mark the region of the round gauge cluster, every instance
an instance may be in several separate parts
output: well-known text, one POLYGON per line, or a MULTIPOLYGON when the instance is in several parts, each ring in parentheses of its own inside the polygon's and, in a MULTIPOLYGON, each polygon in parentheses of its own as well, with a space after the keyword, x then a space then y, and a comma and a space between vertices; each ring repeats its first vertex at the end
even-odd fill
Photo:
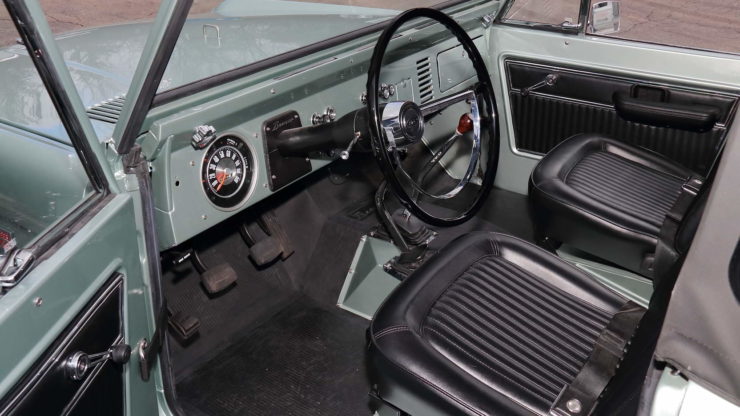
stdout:
POLYGON ((253 167, 253 156, 247 144, 240 138, 233 136, 224 136, 217 139, 209 146, 202 163, 201 178, 204 191, 211 202, 216 206, 227 209, 239 205, 245 198, 250 190, 254 172, 253 167))

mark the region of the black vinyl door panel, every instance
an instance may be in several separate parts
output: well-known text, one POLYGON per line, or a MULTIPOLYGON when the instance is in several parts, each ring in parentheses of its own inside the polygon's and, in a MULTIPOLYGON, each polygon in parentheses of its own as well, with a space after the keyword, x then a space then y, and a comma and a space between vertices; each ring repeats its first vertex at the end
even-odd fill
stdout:
POLYGON ((66 416, 93 415, 122 416, 124 412, 124 389, 123 368, 110 360, 106 360, 90 369, 82 380, 72 380, 65 366, 66 360, 77 351, 92 354, 106 351, 113 346, 123 342, 123 276, 116 273, 77 317, 53 346, 39 359, 34 367, 4 400, 0 408, 0 415, 62 415, 66 416))
POLYGON ((701 174, 706 174, 722 146, 727 128, 736 107, 738 97, 728 93, 694 89, 593 72, 581 69, 507 59, 506 67, 516 147, 521 151, 544 154, 570 136, 581 133, 598 133, 657 152, 701 174), (542 83, 549 76, 556 79, 553 84, 542 83))

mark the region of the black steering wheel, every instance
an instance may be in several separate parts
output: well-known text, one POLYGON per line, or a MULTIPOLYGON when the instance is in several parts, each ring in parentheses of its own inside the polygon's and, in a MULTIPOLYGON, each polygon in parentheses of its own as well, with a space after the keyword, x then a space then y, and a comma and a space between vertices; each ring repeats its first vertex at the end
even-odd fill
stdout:
POLYGON ((478 212, 492 188, 498 163, 499 141, 496 105, 491 81, 483 59, 466 31, 449 16, 437 10, 425 8, 419 8, 405 11, 392 20, 380 36, 370 62, 367 83, 367 100, 368 120, 373 152, 387 182, 404 207, 421 220, 431 225, 450 226, 462 223, 470 219, 478 212), (478 81, 474 87, 421 105, 412 101, 390 101, 381 106, 378 95, 381 69, 386 51, 398 28, 407 22, 420 18, 428 18, 440 23, 453 33, 466 52, 474 67, 478 81), (472 139, 470 161, 461 178, 448 190, 437 193, 426 191, 422 184, 432 164, 419 176, 415 178, 404 169, 401 163, 409 147, 423 141, 426 119, 453 105, 463 102, 470 104, 470 111, 463 115, 453 137, 443 144, 442 149, 434 155, 430 163, 436 164, 456 139, 464 134, 472 139), (431 213, 419 204, 419 195, 428 199, 445 200, 456 198, 476 175, 479 186, 470 203, 462 211, 451 217, 443 217, 431 213), (482 146, 481 138, 485 134, 489 139, 488 146, 482 146))

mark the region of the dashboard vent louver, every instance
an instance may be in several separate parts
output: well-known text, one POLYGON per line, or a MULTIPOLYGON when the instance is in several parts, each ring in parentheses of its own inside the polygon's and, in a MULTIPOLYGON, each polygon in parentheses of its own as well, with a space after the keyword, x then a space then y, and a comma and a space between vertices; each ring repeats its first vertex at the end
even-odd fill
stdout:
POLYGON ((417 61, 417 77, 419 89, 420 102, 424 103, 433 99, 434 97, 434 91, 431 73, 431 66, 429 57, 417 61))
POLYGON ((91 106, 87 110, 88 116, 92 119, 104 122, 115 124, 118 120, 124 104, 125 102, 125 95, 121 95, 91 106))

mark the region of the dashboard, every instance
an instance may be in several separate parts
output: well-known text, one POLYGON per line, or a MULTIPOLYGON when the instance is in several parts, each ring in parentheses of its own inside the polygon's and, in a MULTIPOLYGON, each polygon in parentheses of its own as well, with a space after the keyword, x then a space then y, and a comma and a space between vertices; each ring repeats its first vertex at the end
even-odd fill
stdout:
MULTIPOLYGON (((151 162, 157 222, 161 249, 173 247, 240 212, 305 176, 339 159, 345 149, 311 153, 309 157, 282 157, 272 144, 271 134, 288 128, 328 123, 362 107, 368 66, 375 42, 364 41, 346 46, 342 51, 311 61, 311 56, 291 62, 291 68, 282 68, 231 82, 154 108, 148 117, 148 132, 139 142, 151 162)), ((453 36, 437 24, 404 32, 393 41, 385 60, 381 77, 384 87, 379 93, 385 101, 413 101, 420 104, 462 91, 473 83, 472 65, 453 36)), ((466 12, 467 31, 485 58, 488 54, 487 41, 479 18, 491 10, 477 9, 466 12)), ((454 128, 457 119, 440 122, 454 128)), ((351 154, 348 160, 340 160, 335 163, 352 163, 351 154)))

